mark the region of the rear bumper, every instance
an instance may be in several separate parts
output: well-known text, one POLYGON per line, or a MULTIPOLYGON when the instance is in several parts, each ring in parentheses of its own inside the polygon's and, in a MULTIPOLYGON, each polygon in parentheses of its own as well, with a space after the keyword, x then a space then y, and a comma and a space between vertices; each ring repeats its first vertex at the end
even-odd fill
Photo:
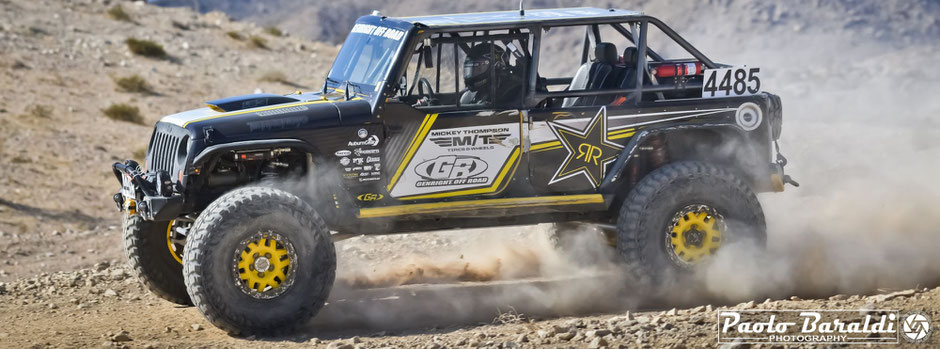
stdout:
POLYGON ((122 163, 114 163, 111 168, 121 187, 120 191, 112 196, 120 211, 126 211, 130 214, 137 214, 146 220, 157 221, 166 221, 176 218, 181 214, 183 203, 183 196, 179 187, 170 180, 170 176, 166 171, 148 172, 142 171, 138 163, 132 160, 127 160, 122 163))

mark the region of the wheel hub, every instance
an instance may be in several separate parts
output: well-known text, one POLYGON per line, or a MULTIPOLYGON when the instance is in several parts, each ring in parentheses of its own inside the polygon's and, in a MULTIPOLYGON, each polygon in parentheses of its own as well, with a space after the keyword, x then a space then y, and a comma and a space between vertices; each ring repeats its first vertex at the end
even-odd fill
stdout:
POLYGON ((722 242, 722 234, 725 229, 724 219, 715 209, 707 205, 698 204, 686 206, 676 212, 666 232, 666 244, 669 256, 674 262, 683 267, 689 267, 700 262, 706 257, 716 253, 722 242))
POLYGON ((234 276, 239 287, 243 292, 255 298, 262 299, 268 299, 280 295, 292 285, 296 271, 296 255, 293 245, 283 236, 270 231, 256 233, 243 240, 239 245, 234 254, 234 276))

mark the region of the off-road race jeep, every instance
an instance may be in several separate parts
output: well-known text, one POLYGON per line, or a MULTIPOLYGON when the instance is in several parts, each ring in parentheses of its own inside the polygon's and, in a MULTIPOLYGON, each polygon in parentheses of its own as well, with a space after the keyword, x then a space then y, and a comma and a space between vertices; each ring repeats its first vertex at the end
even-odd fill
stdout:
POLYGON ((754 192, 782 191, 789 178, 782 171, 786 161, 775 146, 781 131, 782 113, 780 97, 761 91, 760 68, 716 64, 659 20, 639 12, 612 9, 572 8, 392 18, 374 14, 357 19, 320 91, 285 95, 255 94, 210 101, 206 107, 167 116, 156 124, 143 167, 132 160, 112 165, 122 189, 113 198, 124 214, 124 243, 131 266, 148 289, 171 302, 195 305, 212 323, 229 332, 265 334, 287 331, 313 317, 322 308, 334 282, 336 263, 334 241, 347 236, 555 222, 559 234, 570 233, 573 221, 603 226, 626 267, 640 280, 655 284, 687 274, 731 240, 750 240, 763 247, 766 233, 763 213, 754 192), (566 44, 548 46, 554 35, 584 32, 581 48, 566 44), (539 73, 565 59, 575 62, 558 70, 576 72, 570 77, 546 77, 539 73), (670 53, 692 57, 671 60, 653 49, 661 45, 679 48, 670 53))

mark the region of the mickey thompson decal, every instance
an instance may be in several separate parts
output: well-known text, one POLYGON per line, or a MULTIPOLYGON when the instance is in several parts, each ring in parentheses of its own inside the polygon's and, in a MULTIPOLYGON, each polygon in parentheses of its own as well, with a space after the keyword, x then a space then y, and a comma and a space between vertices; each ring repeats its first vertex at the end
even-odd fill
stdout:
POLYGON ((549 182, 551 184, 579 175, 584 175, 595 189, 606 174, 607 165, 615 160, 622 151, 623 146, 610 141, 607 132, 607 116, 606 107, 602 107, 598 112, 588 123, 583 130, 578 130, 566 125, 555 122, 548 123, 552 131, 561 142, 568 154, 549 182))

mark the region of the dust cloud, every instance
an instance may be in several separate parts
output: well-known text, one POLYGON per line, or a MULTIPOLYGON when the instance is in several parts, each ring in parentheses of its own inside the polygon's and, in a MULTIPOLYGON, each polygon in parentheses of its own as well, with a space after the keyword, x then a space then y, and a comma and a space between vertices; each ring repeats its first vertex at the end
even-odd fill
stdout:
MULTIPOLYGON (((765 90, 781 95, 784 106, 784 126, 780 146, 791 162, 786 171, 803 185, 799 188, 788 187, 784 193, 759 194, 768 222, 768 248, 764 252, 745 244, 729 245, 698 274, 704 286, 676 291, 682 304, 728 303, 793 296, 824 297, 835 294, 864 294, 886 289, 936 286, 940 279, 940 212, 935 204, 940 193, 936 178, 940 172, 940 97, 940 70, 925 68, 936 64, 939 41, 890 43, 866 37, 866 30, 806 33, 786 26, 743 37, 738 35, 733 45, 726 40, 741 24, 730 23, 714 31, 685 35, 689 41, 720 62, 763 67, 765 90)), ((340 271, 332 299, 313 325, 321 327, 357 325, 386 329, 491 321, 500 312, 509 309, 532 316, 553 316, 595 311, 611 312, 645 306, 668 308, 680 304, 651 301, 651 291, 636 288, 613 263, 594 263, 587 268, 582 261, 612 252, 596 240, 583 241, 581 253, 574 255, 559 254, 545 238, 546 225, 528 227, 458 232, 468 242, 444 254, 421 253, 367 268, 350 267, 340 271), (524 230, 523 238, 506 239, 502 236, 524 230), (462 281, 462 288, 444 285, 462 281)))

